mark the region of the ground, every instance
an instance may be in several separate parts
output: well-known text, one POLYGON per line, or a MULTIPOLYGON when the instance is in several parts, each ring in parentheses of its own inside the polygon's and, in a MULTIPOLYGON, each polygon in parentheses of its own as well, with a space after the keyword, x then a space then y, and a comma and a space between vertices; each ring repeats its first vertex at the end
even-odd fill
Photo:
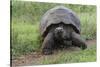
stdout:
MULTIPOLYGON (((15 67, 15 66, 26 66, 26 65, 40 65, 40 64, 57 64, 57 63, 70 63, 70 62, 78 62, 78 58, 76 58, 76 59, 72 60, 71 59, 68 59, 70 57, 70 53, 72 53, 77 55, 76 57, 78 56, 79 53, 77 54, 77 52, 81 51, 79 48, 76 48, 76 47, 70 47, 71 48, 63 49, 63 50, 57 50, 57 51, 54 51, 54 54, 53 55, 43 55, 40 52, 34 52, 35 53, 27 54, 27 55, 24 55, 14 59, 12 59, 12 66, 15 67), (62 60, 63 59, 63 61, 61 61, 59 62, 59 60, 62 60), (61 57, 64 57, 64 58, 61 58, 61 57), (69 57, 66 59, 66 57, 69 57), (71 60, 70 62, 68 61, 71 60), (67 55, 65 55, 66 53, 67 55), (69 54, 69 56, 67 56, 69 54), (64 60, 65 58, 66 60, 64 60), (65 56, 62 55, 65 55, 65 56)), ((94 40, 87 40, 86 43, 88 44, 87 46, 89 47, 87 49, 89 49, 95 45, 96 45, 96 40, 94 39, 94 40)), ((85 56, 85 58, 83 57, 82 61, 81 62, 85 62, 83 61, 84 59, 88 58, 88 56, 87 57, 85 56)), ((91 60, 91 61, 94 61, 94 60, 91 60)), ((89 57, 90 59, 91 57, 89 57)), ((96 47, 95 47, 96 48, 96 47)), ((81 52, 80 53, 81 53, 81 52)), ((83 52, 82 53, 83 53, 83 52)), ((96 52, 95 52, 96 53, 96 52)), ((84 53, 85 54, 85 53, 84 53)), ((93 53, 92 54, 93 54, 93 53)), ((87 55, 87 54, 86 54, 87 55)), ((83 55, 84 56, 84 55, 83 55)), ((81 56, 82 57, 82 56, 81 56)), ((96 56, 95 56, 96 57, 96 56)), ((88 59, 87 59, 88 60, 88 59)), ((95 59, 96 60, 96 59, 95 59)))

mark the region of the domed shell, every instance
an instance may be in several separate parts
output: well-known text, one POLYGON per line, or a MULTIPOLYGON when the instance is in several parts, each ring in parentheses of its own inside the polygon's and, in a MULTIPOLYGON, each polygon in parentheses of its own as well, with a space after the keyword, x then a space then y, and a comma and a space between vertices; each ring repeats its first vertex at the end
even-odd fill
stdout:
POLYGON ((78 32, 80 35, 80 21, 76 14, 71 10, 63 6, 58 6, 56 7, 55 7, 47 11, 43 16, 40 23, 40 31, 42 36, 45 37, 47 30, 47 28, 53 24, 57 24, 61 23, 61 22, 65 24, 69 24, 73 26, 73 27, 77 34, 78 32))

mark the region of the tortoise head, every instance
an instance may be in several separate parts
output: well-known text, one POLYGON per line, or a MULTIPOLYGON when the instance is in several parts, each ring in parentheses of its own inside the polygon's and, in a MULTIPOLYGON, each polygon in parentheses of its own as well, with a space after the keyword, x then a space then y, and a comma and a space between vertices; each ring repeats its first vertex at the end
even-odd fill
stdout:
POLYGON ((69 29, 65 29, 65 28, 60 26, 56 28, 55 27, 54 33, 54 37, 57 39, 69 40, 68 41, 72 38, 71 37, 70 30, 69 29))

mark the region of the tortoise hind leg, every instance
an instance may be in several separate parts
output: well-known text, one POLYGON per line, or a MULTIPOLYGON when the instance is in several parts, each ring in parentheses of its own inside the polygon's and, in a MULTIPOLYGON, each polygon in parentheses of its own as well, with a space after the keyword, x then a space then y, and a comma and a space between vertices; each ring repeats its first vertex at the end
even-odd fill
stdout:
POLYGON ((53 35, 52 33, 48 33, 48 35, 46 36, 42 45, 42 53, 46 55, 52 54, 52 53, 53 48, 52 50, 53 46, 52 48, 53 44, 54 46, 53 35))
POLYGON ((72 32, 72 45, 82 48, 83 50, 87 48, 87 46, 85 42, 80 36, 80 35, 74 32, 72 32))

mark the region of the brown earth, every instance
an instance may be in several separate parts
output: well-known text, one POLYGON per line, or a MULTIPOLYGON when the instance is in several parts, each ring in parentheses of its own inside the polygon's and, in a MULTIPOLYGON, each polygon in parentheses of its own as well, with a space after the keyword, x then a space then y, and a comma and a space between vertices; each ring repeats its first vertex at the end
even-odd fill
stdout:
MULTIPOLYGON (((58 53, 60 53, 58 49, 56 52, 55 50, 53 55, 43 55, 39 52, 35 52, 30 54, 24 55, 15 59, 10 60, 12 61, 12 66, 14 67, 19 66, 23 66, 24 65, 25 66, 32 65, 36 65, 40 64, 38 65, 42 64, 42 60, 46 58, 51 58, 51 59, 55 57, 57 57, 57 55, 61 55, 58 53)), ((88 40, 85 42, 89 45, 87 45, 88 48, 92 45, 96 44, 96 40, 88 40)), ((81 50, 79 48, 75 47, 72 47, 68 48, 65 50, 63 51, 74 51, 81 50)))

